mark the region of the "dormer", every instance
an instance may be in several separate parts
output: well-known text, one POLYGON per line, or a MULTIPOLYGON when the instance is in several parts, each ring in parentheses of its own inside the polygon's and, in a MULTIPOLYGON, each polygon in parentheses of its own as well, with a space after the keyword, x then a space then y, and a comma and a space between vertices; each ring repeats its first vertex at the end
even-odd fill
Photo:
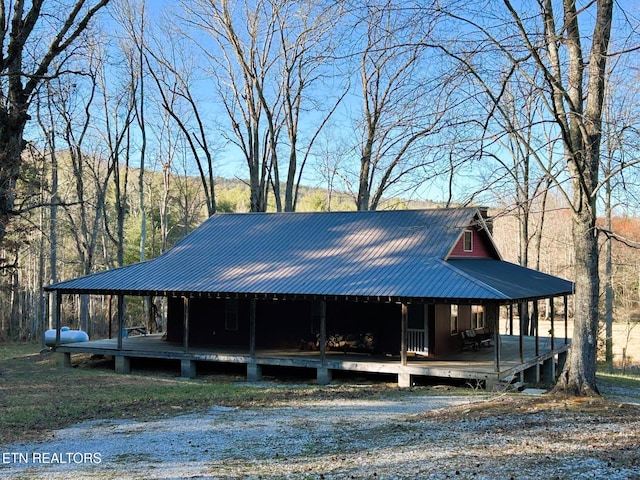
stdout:
POLYGON ((501 259, 496 247, 491 236, 491 220, 486 215, 486 209, 479 209, 472 223, 463 230, 447 258, 484 258, 501 259))

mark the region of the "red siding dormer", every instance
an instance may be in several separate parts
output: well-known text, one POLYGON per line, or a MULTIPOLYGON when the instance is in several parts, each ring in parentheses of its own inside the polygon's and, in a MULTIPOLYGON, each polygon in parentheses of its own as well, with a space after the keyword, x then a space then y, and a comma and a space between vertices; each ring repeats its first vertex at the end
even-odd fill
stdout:
POLYGON ((489 258, 496 258, 492 251, 494 250, 485 232, 475 227, 469 227, 459 239, 457 243, 450 253, 449 258, 458 257, 489 258))

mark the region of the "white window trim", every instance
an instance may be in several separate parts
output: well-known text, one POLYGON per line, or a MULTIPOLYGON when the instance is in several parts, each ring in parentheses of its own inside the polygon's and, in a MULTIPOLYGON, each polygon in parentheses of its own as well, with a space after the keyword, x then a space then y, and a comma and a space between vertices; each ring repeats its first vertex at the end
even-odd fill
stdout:
POLYGON ((451 336, 457 335, 459 332, 459 312, 458 305, 450 305, 450 326, 451 336))
POLYGON ((465 230, 463 234, 463 251, 466 252, 472 252, 473 250, 473 231, 471 230, 465 230), (468 234, 468 238, 469 248, 467 248, 467 236, 468 234))
POLYGON ((484 328, 485 324, 484 307, 481 305, 472 305, 471 309, 472 315, 472 327, 477 329, 484 328))

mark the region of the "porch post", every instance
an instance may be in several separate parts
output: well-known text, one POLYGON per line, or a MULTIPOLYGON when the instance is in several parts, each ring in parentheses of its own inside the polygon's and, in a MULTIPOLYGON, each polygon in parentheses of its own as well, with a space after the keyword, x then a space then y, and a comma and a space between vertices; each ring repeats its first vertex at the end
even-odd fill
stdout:
POLYGON ((500 360, 501 350, 500 346, 499 317, 499 312, 500 306, 496 303, 493 310, 494 314, 494 320, 493 318, 494 328, 494 346, 495 351, 494 366, 496 372, 500 372, 500 360))
POLYGON ((524 348, 523 329, 523 325, 524 325, 522 317, 522 313, 524 310, 521 306, 519 309, 519 355, 520 363, 524 363, 524 348))
POLYGON ((120 350, 122 349, 123 338, 124 326, 124 295, 120 294, 117 297, 117 305, 118 327, 117 349, 120 350))
POLYGON ((184 324, 183 333, 183 344, 185 353, 189 352, 189 297, 183 295, 183 326, 184 324))
POLYGON ((325 300, 320 300, 320 340, 319 344, 321 365, 324 367, 326 364, 326 343, 327 339, 326 328, 326 305, 325 300))
POLYGON ((330 383, 332 378, 331 372, 327 366, 326 361, 326 345, 327 341, 326 320, 326 300, 322 299, 320 302, 320 346, 319 344, 320 352, 320 367, 317 368, 317 383, 320 385, 326 385, 330 383))
POLYGON ((256 330, 256 299, 251 297, 249 307, 249 350, 250 360, 247 364, 247 382, 258 382, 262 377, 262 366, 257 364, 255 360, 256 330))
MULTIPOLYGON (((52 317, 51 322, 55 327, 56 331, 55 347, 60 346, 61 324, 61 295, 56 291, 52 291, 52 297, 53 308, 51 312, 52 317)), ((58 366, 65 367, 71 367, 71 353, 66 353, 56 352, 56 362, 58 366)), ((43 343, 44 341, 44 331, 43 333, 43 343)))
POLYGON ((107 311, 106 316, 107 314, 108 328, 108 338, 111 339, 112 337, 112 296, 113 295, 109 294, 106 296, 107 302, 107 311))
MULTIPOLYGON (((117 297, 117 314, 118 326, 117 349, 122 350, 123 343, 124 323, 124 295, 120 294, 117 297)), ((116 355, 114 359, 115 361, 115 369, 116 373, 130 373, 130 358, 122 355, 116 355)))
POLYGON ((155 319, 153 315, 153 311, 152 307, 153 303, 153 299, 151 295, 144 296, 144 309, 146 317, 146 325, 148 333, 155 333, 155 319))
POLYGON ((538 301, 537 299, 533 301, 533 320, 535 323, 534 327, 535 329, 535 355, 538 356, 539 354, 539 318, 538 301))
MULTIPOLYGON (((189 353, 189 307, 190 301, 189 297, 185 295, 183 297, 183 338, 184 352, 189 353)), ((181 361, 181 378, 196 378, 196 368, 195 361, 189 358, 183 358, 181 361)))
POLYGON ((514 318, 513 313, 513 303, 512 303, 510 304, 509 305, 509 335, 512 336, 513 334, 513 322, 514 318))
POLYGON ((568 344, 568 299, 567 295, 564 295, 564 315, 565 337, 564 341, 565 345, 568 344))
POLYGON ((53 308, 51 313, 53 317, 52 319, 52 323, 55 327, 56 331, 55 347, 56 346, 60 345, 61 321, 61 300, 60 295, 57 290, 53 290, 51 294, 53 298, 52 299, 53 308))
POLYGON ((250 334, 249 339, 249 353, 252 359, 255 357, 256 331, 256 300, 257 299, 253 298, 250 300, 249 321, 250 334))
POLYGON ((408 305, 404 301, 401 305, 401 350, 400 354, 401 360, 401 365, 407 365, 407 340, 408 318, 408 305))
POLYGON ((550 341, 551 351, 553 351, 555 347, 555 331, 554 322, 555 314, 554 297, 550 297, 550 319, 551 325, 550 334, 551 336, 550 341))

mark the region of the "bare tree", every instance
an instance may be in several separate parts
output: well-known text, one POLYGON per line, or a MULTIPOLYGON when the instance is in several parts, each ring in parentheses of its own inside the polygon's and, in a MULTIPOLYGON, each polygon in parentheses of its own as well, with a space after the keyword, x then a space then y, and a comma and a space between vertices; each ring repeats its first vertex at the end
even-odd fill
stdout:
POLYGON ((209 73, 215 78, 218 84, 218 91, 225 111, 230 120, 232 133, 228 139, 240 149, 249 170, 249 183, 251 203, 251 211, 265 211, 273 166, 272 156, 277 154, 276 146, 281 124, 279 105, 271 96, 278 96, 279 92, 265 92, 267 78, 274 65, 273 43, 276 35, 276 19, 268 13, 268 0, 238 2, 205 0, 197 2, 184 2, 187 17, 186 22, 213 39, 214 45, 210 48, 202 45, 203 54, 208 56, 212 63, 209 73))
POLYGON ((146 35, 146 6, 144 0, 135 3, 130 0, 120 0, 114 3, 114 18, 122 29, 121 40, 122 48, 127 50, 126 57, 130 66, 132 76, 137 84, 136 93, 132 99, 135 111, 135 118, 140 136, 138 180, 138 192, 140 227, 140 240, 139 257, 140 261, 145 261, 147 218, 145 206, 145 191, 144 178, 146 166, 147 140, 147 131, 145 121, 145 65, 146 35))
MULTIPOLYGON (((100 59, 89 59, 88 74, 84 76, 83 95, 76 91, 78 84, 72 84, 66 89, 59 89, 59 97, 55 103, 61 130, 60 135, 67 154, 71 177, 67 182, 75 187, 63 201, 64 211, 67 216, 67 227, 77 252, 80 268, 80 274, 85 275, 90 274, 96 266, 96 258, 99 237, 104 218, 107 187, 114 170, 114 165, 103 161, 90 143, 91 139, 87 141, 90 125, 95 120, 91 111, 94 104, 97 85, 96 70, 100 64, 100 59)), ((80 327, 91 335, 91 327, 89 316, 89 297, 84 295, 80 297, 80 327)))
POLYGON ((170 189, 172 182, 172 174, 175 161, 177 155, 180 150, 186 150, 180 145, 185 141, 178 133, 174 131, 172 118, 168 111, 178 111, 174 103, 176 101, 165 94, 160 102, 167 107, 161 110, 156 136, 158 148, 157 155, 157 160, 160 165, 162 178, 162 185, 157 203, 159 211, 160 235, 160 248, 159 253, 165 252, 168 247, 168 238, 170 226, 169 218, 170 189))
MULTIPOLYGON (((85 148, 85 141, 92 118, 90 110, 95 94, 95 67, 89 59, 86 69, 87 74, 74 80, 59 78, 47 84, 49 94, 45 115, 38 110, 38 121, 47 137, 49 157, 51 158, 51 177, 50 234, 50 274, 52 282, 56 281, 58 268, 58 231, 67 229, 75 246, 80 267, 76 273, 89 274, 94 266, 95 254, 99 228, 101 224, 108 174, 104 176, 96 176, 97 172, 89 159, 91 156, 85 148), (59 209, 66 213, 68 222, 63 226, 57 215, 59 209), (72 186, 71 191, 59 191, 58 183, 72 186), (79 82, 88 88, 82 92, 87 94, 86 98, 77 91, 79 82), (58 176, 63 176, 60 183, 58 176)), ((88 298, 84 295, 81 299, 79 322, 81 328, 90 333, 88 317, 88 298)))
MULTIPOLYGON (((191 154, 196 163, 203 192, 206 198, 206 205, 209 217, 215 213, 216 207, 214 164, 214 155, 216 142, 211 141, 211 134, 207 126, 208 122, 204 112, 207 110, 200 105, 206 101, 200 101, 194 92, 197 88, 196 66, 183 37, 172 37, 172 41, 167 45, 165 32, 164 36, 156 38, 153 46, 148 47, 145 57, 145 62, 159 94, 162 107, 182 133, 191 154)), ((164 172, 169 174, 169 169, 164 172)))
MULTIPOLYGON (((125 49, 122 53, 126 60, 119 68, 114 65, 103 63, 97 73, 97 81, 101 104, 100 119, 94 125, 101 135, 112 172, 115 216, 105 216, 104 224, 106 233, 116 247, 115 265, 120 266, 125 264, 124 255, 125 235, 124 228, 127 211, 129 188, 130 161, 132 156, 132 144, 131 131, 132 125, 135 121, 135 99, 138 86, 137 69, 133 68, 131 60, 130 50, 125 49), (111 83, 110 78, 114 75, 120 80, 116 83, 111 83), (111 224, 111 220, 115 220, 115 227, 111 224)), ((101 57, 106 59, 105 52, 100 52, 101 57)))
POLYGON ((633 248, 640 248, 635 239, 629 237, 627 232, 620 232, 614 225, 615 211, 637 203, 637 199, 633 197, 636 175, 623 167, 638 162, 638 146, 637 139, 640 132, 640 124, 638 96, 640 92, 636 84, 636 78, 628 76, 627 65, 621 65, 616 62, 607 77, 608 96, 605 103, 603 132, 604 144, 601 167, 604 185, 602 196, 604 208, 604 219, 600 231, 604 233, 603 263, 604 267, 603 283, 604 287, 605 360, 610 371, 614 369, 613 342, 613 324, 616 311, 620 311, 614 293, 615 269, 623 270, 625 265, 616 264, 614 250, 629 250, 633 248))
MULTIPOLYGON (((146 30, 146 6, 144 0, 136 6, 129 0, 125 0, 116 4, 115 15, 123 31, 121 43, 128 45, 128 51, 126 56, 129 60, 132 80, 132 85, 136 84, 136 93, 132 98, 134 106, 136 123, 140 137, 138 179, 138 194, 140 230, 139 253, 138 259, 143 262, 146 258, 147 236, 147 215, 145 199, 145 179, 147 144, 147 128, 145 120, 145 107, 147 100, 145 96, 145 70, 146 30)), ((151 297, 145 296, 143 302, 144 306, 142 315, 144 324, 148 326, 149 331, 153 331, 154 325, 151 321, 151 297)))
POLYGON ((187 14, 184 23, 195 28, 197 34, 205 33, 213 42, 201 45, 203 53, 210 59, 207 74, 215 79, 219 97, 231 127, 226 137, 244 159, 248 168, 251 211, 265 211, 271 190, 276 210, 294 211, 302 173, 316 139, 346 92, 332 92, 321 101, 313 89, 326 75, 325 63, 332 52, 332 31, 341 16, 340 2, 329 3, 306 0, 299 1, 265 0, 236 2, 230 1, 199 0, 198 2, 183 2, 187 14), (305 122, 306 134, 299 129, 300 122, 305 122), (284 196, 280 185, 284 184, 284 196))
POLYGON ((29 110, 38 88, 46 79, 62 74, 67 64, 65 54, 86 29, 91 19, 107 4, 109 0, 97 0, 91 3, 85 0, 67 1, 53 3, 42 0, 27 2, 20 0, 14 2, 3 0, 0 4, 0 43, 1 47, 0 72, 2 79, 0 83, 0 244, 4 238, 8 223, 15 214, 15 189, 22 162, 21 155, 24 148, 23 132, 29 119, 29 110), (52 64, 58 60, 55 71, 51 71, 52 64))
MULTIPOLYGON (((597 394, 596 375, 599 286, 596 201, 599 184, 602 108, 605 95, 605 77, 613 13, 613 0, 597 0, 579 11, 574 0, 564 0, 561 11, 557 12, 551 0, 538 0, 538 13, 525 10, 526 6, 516 7, 508 0, 503 2, 510 23, 504 22, 492 32, 492 26, 482 23, 486 17, 479 11, 475 19, 468 13, 451 13, 452 17, 479 32, 481 40, 473 52, 474 56, 483 53, 491 46, 493 55, 505 59, 511 72, 518 71, 527 75, 533 65, 539 73, 551 120, 557 130, 563 146, 566 173, 569 179, 570 189, 562 189, 573 212, 572 232, 575 261, 575 330, 570 355, 555 390, 578 395, 597 394), (580 14, 588 15, 591 29, 587 37, 581 32, 580 14), (582 45, 588 38, 590 43, 586 60, 582 45), (563 21, 556 25, 559 14, 563 21), (507 32, 509 24, 515 29, 507 32)), ((483 86, 492 106, 499 108, 502 102, 503 88, 470 60, 471 56, 468 50, 455 56, 483 86)), ((554 177, 556 184, 562 188, 562 177, 554 177)))
MULTIPOLYGON (((437 12, 430 4, 420 9, 407 8, 392 0, 368 2, 358 13, 359 21, 355 32, 361 32, 362 43, 357 44, 359 61, 360 83, 363 106, 361 120, 356 127, 361 137, 355 152, 359 158, 359 176, 356 200, 358 210, 375 210, 386 192, 391 188, 398 188, 406 178, 419 171, 424 177, 425 167, 432 160, 426 140, 431 136, 435 136, 445 125, 445 116, 453 106, 450 72, 441 71, 435 67, 425 68, 425 64, 433 61, 428 56, 428 43, 437 18, 437 12)), ((415 175, 409 183, 411 188, 415 186, 415 175)))
POLYGON ((605 77, 613 14, 613 0, 601 0, 597 2, 588 62, 584 60, 578 13, 575 1, 565 0, 563 13, 564 21, 562 27, 558 28, 555 23, 555 13, 551 0, 541 1, 541 14, 544 25, 544 44, 548 59, 543 59, 529 37, 520 17, 508 0, 504 0, 518 26, 523 39, 539 68, 543 71, 545 82, 550 89, 555 121, 561 132, 573 193, 572 201, 573 215, 573 236, 576 265, 575 325, 573 341, 569 357, 555 390, 580 395, 597 393, 596 376, 599 288, 596 191, 599 185, 600 152, 602 133, 602 111, 605 94, 605 77), (565 44, 568 66, 563 66, 559 46, 565 44))
MULTIPOLYGON (((288 152, 286 166, 284 205, 284 211, 294 211, 297 203, 299 187, 303 171, 317 138, 348 92, 348 85, 341 92, 331 92, 318 98, 314 93, 314 86, 323 87, 321 80, 327 75, 323 69, 334 48, 334 36, 333 31, 340 21, 343 14, 339 2, 334 5, 325 6, 312 0, 293 2, 270 0, 271 8, 277 20, 277 43, 279 54, 280 74, 274 81, 279 81, 282 101, 283 127, 286 131, 288 152), (307 131, 306 139, 302 136, 300 130, 301 117, 305 122, 307 131), (312 126, 310 113, 320 113, 319 119, 314 119, 316 125, 312 126)), ((280 170, 277 162, 278 156, 273 156, 273 187, 278 210, 282 210, 280 190, 280 170)))
MULTIPOLYGON (((543 120, 547 118, 544 103, 540 100, 542 93, 538 85, 513 72, 503 82, 502 104, 496 107, 490 105, 486 108, 491 120, 484 125, 482 137, 482 152, 487 161, 492 160, 496 168, 487 168, 488 175, 484 179, 484 185, 493 185, 495 194, 503 205, 503 211, 498 215, 514 215, 518 225, 517 243, 518 247, 517 260, 520 265, 540 269, 540 259, 547 200, 553 177, 557 176, 561 167, 556 150, 556 140, 553 131, 543 120), (500 146, 496 154, 486 145, 492 143, 500 146)), ((520 331, 528 335, 536 335, 537 319, 530 319, 529 302, 521 302, 519 306, 520 331)))

